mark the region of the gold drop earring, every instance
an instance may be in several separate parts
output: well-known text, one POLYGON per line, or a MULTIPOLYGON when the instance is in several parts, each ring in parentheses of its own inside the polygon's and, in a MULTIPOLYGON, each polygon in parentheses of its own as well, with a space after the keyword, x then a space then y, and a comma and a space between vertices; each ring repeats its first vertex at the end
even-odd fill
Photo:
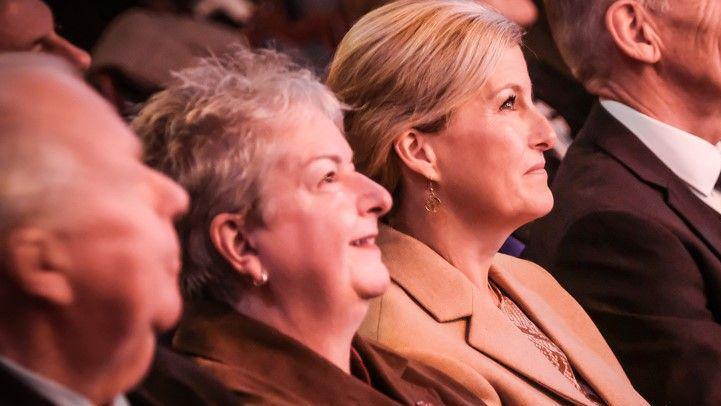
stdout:
POLYGON ((436 213, 438 211, 441 204, 441 200, 436 193, 434 186, 434 182, 431 180, 429 180, 427 193, 428 195, 425 201, 425 208, 428 212, 432 213, 436 213))

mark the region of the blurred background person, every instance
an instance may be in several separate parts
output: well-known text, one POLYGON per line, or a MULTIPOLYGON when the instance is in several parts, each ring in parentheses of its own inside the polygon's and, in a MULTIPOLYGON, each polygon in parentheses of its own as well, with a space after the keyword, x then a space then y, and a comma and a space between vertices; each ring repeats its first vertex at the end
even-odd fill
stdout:
POLYGON ((483 2, 492 7, 512 21, 524 27, 532 26, 536 21, 538 17, 538 9, 535 5, 532 0, 482 0, 483 2))
POLYGON ((122 116, 129 118, 137 114, 140 104, 145 101, 153 94, 166 87, 172 81, 172 72, 182 69, 190 65, 199 57, 224 54, 235 44, 247 44, 247 38, 238 29, 204 18, 197 17, 189 13, 181 13, 139 8, 132 8, 120 14, 105 29, 94 47, 93 54, 93 63, 89 71, 89 80, 116 108, 122 116))
POLYGON ((557 203, 552 213, 533 227, 527 257, 547 267, 589 312, 640 392, 653 404, 712 405, 721 404, 721 324, 721 193, 717 186, 721 165, 721 153, 717 147, 721 137, 721 3, 716 1, 612 0, 595 1, 547 0, 546 7, 556 42, 576 78, 599 100, 561 166, 553 188, 557 203))
POLYGON ((631 385, 610 349, 582 308, 540 266, 496 253, 514 229, 551 211, 553 201, 544 167, 543 152, 551 148, 556 140, 551 127, 532 102, 530 81, 520 46, 521 28, 475 1, 440 0, 418 1, 400 0, 375 10, 358 21, 341 43, 329 70, 328 85, 349 108, 344 125, 359 170, 384 186, 393 194, 396 204, 379 233, 379 245, 393 282, 386 295, 374 301, 360 333, 442 370, 466 385, 489 404, 610 404, 617 405, 646 404, 631 385))
POLYGON ((177 74, 179 83, 152 97, 132 124, 145 143, 145 159, 189 189, 192 203, 188 214, 178 224, 184 255, 181 285, 187 307, 173 339, 173 347, 213 373, 242 398, 272 404, 483 404, 477 398, 442 373, 407 360, 356 336, 356 331, 365 316, 370 299, 383 294, 390 280, 375 242, 378 218, 390 209, 392 199, 384 189, 354 170, 351 151, 341 132, 342 114, 338 101, 309 71, 291 63, 288 57, 273 51, 253 52, 241 49, 222 58, 210 59, 177 74))
POLYGON ((0 56, 0 198, 0 305, 6 311, 0 312, 0 404, 123 404, 124 394, 141 380, 153 358, 156 334, 174 325, 181 311, 181 301, 177 285, 180 252, 171 220, 186 210, 188 196, 178 185, 141 163, 139 142, 109 106, 56 58, 31 54, 9 53, 0 56))
POLYGON ((105 102, 77 78, 71 68, 56 58, 31 54, 10 53, 0 57, 0 150, 0 303, 6 311, 0 318, 0 404, 23 405, 87 405, 91 404, 132 405, 230 405, 235 401, 227 389, 188 360, 160 347, 155 353, 151 369, 141 385, 131 391, 148 369, 155 345, 155 335, 175 324, 180 308, 177 280, 179 254, 171 220, 186 209, 187 195, 174 183, 140 163, 139 142, 105 102))
POLYGON ((71 43, 56 32, 54 19, 51 10, 41 0, 0 0, 0 52, 14 52, 23 51, 42 52, 53 54, 63 58, 80 70, 85 70, 90 66, 91 60, 90 56, 87 52, 71 43))
MULTIPOLYGON (((479 0, 479 1, 492 7, 501 13, 511 20, 522 26, 527 27, 533 25, 536 21, 538 17, 538 9, 533 0, 479 0)), ((339 0, 343 7, 347 12, 350 17, 351 24, 356 22, 361 17, 374 9, 393 1, 390 0, 339 0)))

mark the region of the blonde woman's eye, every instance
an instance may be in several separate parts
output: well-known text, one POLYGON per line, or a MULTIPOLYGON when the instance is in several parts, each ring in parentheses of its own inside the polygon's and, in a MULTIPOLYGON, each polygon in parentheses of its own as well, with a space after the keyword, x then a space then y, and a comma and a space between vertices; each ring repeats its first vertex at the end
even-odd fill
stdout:
POLYGON ((504 110, 515 110, 516 104, 516 96, 512 95, 505 100, 501 106, 499 110, 503 111, 504 110))

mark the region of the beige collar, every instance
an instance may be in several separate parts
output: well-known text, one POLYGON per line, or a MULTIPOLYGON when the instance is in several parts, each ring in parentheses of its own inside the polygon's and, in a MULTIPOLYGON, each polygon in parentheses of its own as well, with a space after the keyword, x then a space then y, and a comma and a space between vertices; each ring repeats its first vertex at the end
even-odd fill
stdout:
POLYGON ((381 225, 378 238, 378 244, 381 248, 383 259, 389 269, 392 279, 407 291, 439 322, 448 322, 473 315, 473 286, 464 275, 429 247, 417 240, 388 226, 381 225), (449 301, 450 296, 455 300, 449 301))
MULTIPOLYGON (((425 244, 387 226, 381 226, 378 242, 393 281, 401 287, 423 308, 441 324, 469 316, 469 331, 466 338, 468 345, 562 397, 576 404, 589 404, 588 400, 540 353, 530 340, 513 325, 501 311, 482 298, 486 292, 480 290, 461 272, 425 244)), ((501 254, 496 254, 488 275, 526 314, 545 333, 565 352, 575 369, 598 394, 610 404, 625 404, 630 399, 637 399, 629 382, 613 370, 580 339, 570 324, 542 298, 542 294, 525 282, 533 279, 535 285, 541 279, 538 275, 545 272, 534 264, 501 254)), ((561 287, 554 282, 550 294, 559 293, 561 287)))

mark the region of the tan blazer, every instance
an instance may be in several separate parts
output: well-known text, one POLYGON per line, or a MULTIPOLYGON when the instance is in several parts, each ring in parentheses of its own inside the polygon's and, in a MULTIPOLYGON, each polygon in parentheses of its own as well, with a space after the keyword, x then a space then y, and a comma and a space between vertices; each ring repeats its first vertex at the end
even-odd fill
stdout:
MULTIPOLYGON (((506 317, 500 310, 481 298, 481 292, 459 271, 423 243, 388 227, 383 227, 378 239, 384 260, 390 271, 393 283, 385 295, 374 301, 360 333, 411 357, 436 367, 465 385, 490 405, 524 405, 591 404, 584 395, 572 385, 506 317)), ((566 354, 575 371, 610 405, 644 405, 648 404, 633 388, 619 363, 590 319, 574 299, 543 269, 532 263, 498 253, 494 259, 489 276, 566 354)))

